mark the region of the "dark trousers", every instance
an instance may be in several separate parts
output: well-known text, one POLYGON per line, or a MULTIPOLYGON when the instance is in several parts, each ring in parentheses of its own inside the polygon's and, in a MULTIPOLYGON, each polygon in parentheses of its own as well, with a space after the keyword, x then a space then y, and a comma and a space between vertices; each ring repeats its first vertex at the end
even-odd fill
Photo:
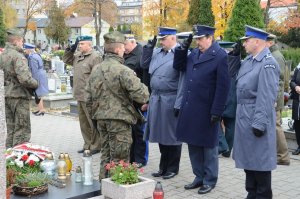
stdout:
POLYGON ((298 146, 299 149, 300 147, 300 120, 294 120, 294 125, 296 138, 298 146))
POLYGON ((217 182, 218 176, 218 146, 211 148, 202 147, 193 145, 188 145, 189 155, 194 175, 196 176, 194 180, 195 183, 199 183, 201 182, 206 185, 208 185, 215 186, 217 182))
POLYGON ((131 146, 130 155, 130 162, 143 163, 141 164, 146 165, 148 160, 148 141, 145 141, 143 140, 144 124, 139 124, 139 123, 137 124, 132 126, 132 138, 133 142, 131 146))
POLYGON ((271 179, 271 171, 257 171, 245 170, 246 176, 246 182, 245 184, 247 192, 248 192, 247 199, 270 199, 272 198, 271 179))
POLYGON ((233 147, 234 134, 235 128, 235 118, 232 118, 224 117, 222 118, 224 123, 225 129, 225 134, 223 131, 221 127, 220 126, 219 133, 219 152, 223 152, 227 150, 231 151, 233 147))
POLYGON ((167 145, 159 144, 159 147, 161 155, 159 166, 159 170, 164 174, 167 172, 179 173, 179 166, 181 155, 182 145, 167 145))

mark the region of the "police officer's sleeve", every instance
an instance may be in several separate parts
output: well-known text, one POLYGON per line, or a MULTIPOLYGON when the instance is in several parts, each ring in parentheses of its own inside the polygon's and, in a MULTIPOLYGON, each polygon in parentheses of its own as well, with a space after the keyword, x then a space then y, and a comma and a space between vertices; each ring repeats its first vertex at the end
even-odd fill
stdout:
POLYGON ((32 74, 34 74, 38 72, 39 65, 38 60, 37 61, 34 57, 30 57, 29 60, 28 64, 29 62, 29 67, 30 69, 32 74))
POLYGON ((121 71, 120 78, 121 85, 128 93, 130 98, 134 101, 140 104, 145 104, 149 99, 149 92, 147 86, 144 85, 136 75, 134 71, 128 68, 125 68, 125 69, 121 71))
POLYGON ((75 58, 74 56, 74 52, 71 52, 70 49, 67 48, 64 53, 63 58, 62 57, 63 62, 69 65, 73 65, 73 62, 75 58))
POLYGON ((228 94, 230 85, 230 78, 227 61, 227 54, 223 53, 225 54, 218 56, 220 57, 217 64, 218 64, 217 68, 216 81, 216 86, 215 93, 211 110, 211 115, 220 116, 221 116, 225 108, 225 106, 227 99, 228 94))
POLYGON ((22 55, 18 55, 20 56, 15 57, 14 62, 14 69, 17 76, 17 78, 21 84, 25 87, 34 89, 38 87, 38 82, 32 76, 31 72, 29 71, 28 62, 26 58, 22 55))
POLYGON ((254 115, 252 125, 252 127, 260 130, 266 132, 267 124, 269 123, 268 120, 270 120, 272 113, 275 109, 274 107, 276 100, 278 91, 279 77, 280 72, 278 64, 274 62, 275 63, 264 63, 264 65, 261 70, 259 74, 258 85, 256 99, 254 115))

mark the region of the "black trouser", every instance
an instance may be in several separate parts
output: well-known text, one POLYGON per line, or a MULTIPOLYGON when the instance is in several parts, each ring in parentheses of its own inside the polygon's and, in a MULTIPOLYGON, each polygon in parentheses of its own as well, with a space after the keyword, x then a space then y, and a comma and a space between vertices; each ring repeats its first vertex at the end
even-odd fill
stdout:
POLYGON ((130 162, 143 163, 141 164, 145 165, 147 164, 148 156, 147 144, 143 139, 143 126, 145 125, 141 124, 138 123, 132 126, 132 136, 133 142, 131 146, 130 155, 130 162))
POLYGON ((159 168, 162 172, 162 174, 166 174, 164 173, 169 172, 178 173, 179 171, 179 166, 181 154, 182 145, 167 145, 159 144, 159 147, 161 155, 160 161, 159 168))
POLYGON ((246 176, 246 182, 245 184, 247 192, 248 192, 247 199, 271 199, 272 197, 271 178, 271 171, 257 171, 245 170, 246 176))
POLYGON ((294 120, 294 125, 296 138, 298 146, 299 149, 300 147, 300 120, 294 120))

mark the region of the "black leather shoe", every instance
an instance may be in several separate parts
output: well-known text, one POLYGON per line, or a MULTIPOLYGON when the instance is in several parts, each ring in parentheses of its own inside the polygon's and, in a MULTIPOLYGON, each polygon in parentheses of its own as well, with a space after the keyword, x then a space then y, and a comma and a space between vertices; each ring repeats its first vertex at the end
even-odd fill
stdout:
POLYGON ((32 112, 33 114, 37 114, 39 111, 40 110, 32 112))
POLYGON ((155 177, 160 177, 164 174, 163 171, 159 170, 158 172, 152 173, 152 176, 155 177))
POLYGON ((222 155, 224 157, 229 158, 231 153, 230 151, 225 151, 227 152, 223 152, 222 155))
POLYGON ((91 153, 91 155, 94 155, 100 152, 100 150, 92 150, 91 153))
POLYGON ((33 115, 37 116, 44 116, 45 112, 38 112, 33 115))
POLYGON ((202 186, 204 184, 201 182, 197 182, 199 183, 194 182, 189 184, 188 184, 183 187, 186 189, 186 190, 198 188, 202 186))
POLYGON ((300 148, 296 149, 293 153, 292 151, 292 155, 299 155, 300 153, 300 148))
POLYGON ((177 175, 177 173, 172 172, 168 172, 161 177, 164 179, 170 179, 177 175))
POLYGON ((79 153, 83 153, 85 149, 81 149, 81 150, 76 151, 79 153))
POLYGON ((210 192, 214 187, 215 186, 207 185, 203 185, 203 187, 202 185, 198 191, 198 194, 205 194, 210 192))

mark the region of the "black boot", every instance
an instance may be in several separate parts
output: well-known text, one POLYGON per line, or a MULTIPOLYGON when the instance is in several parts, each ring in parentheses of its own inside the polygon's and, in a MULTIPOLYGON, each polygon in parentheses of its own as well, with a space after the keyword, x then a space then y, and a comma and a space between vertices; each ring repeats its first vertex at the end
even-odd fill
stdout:
POLYGON ((292 155, 299 155, 300 153, 300 147, 298 148, 293 152, 292 151, 292 155))

